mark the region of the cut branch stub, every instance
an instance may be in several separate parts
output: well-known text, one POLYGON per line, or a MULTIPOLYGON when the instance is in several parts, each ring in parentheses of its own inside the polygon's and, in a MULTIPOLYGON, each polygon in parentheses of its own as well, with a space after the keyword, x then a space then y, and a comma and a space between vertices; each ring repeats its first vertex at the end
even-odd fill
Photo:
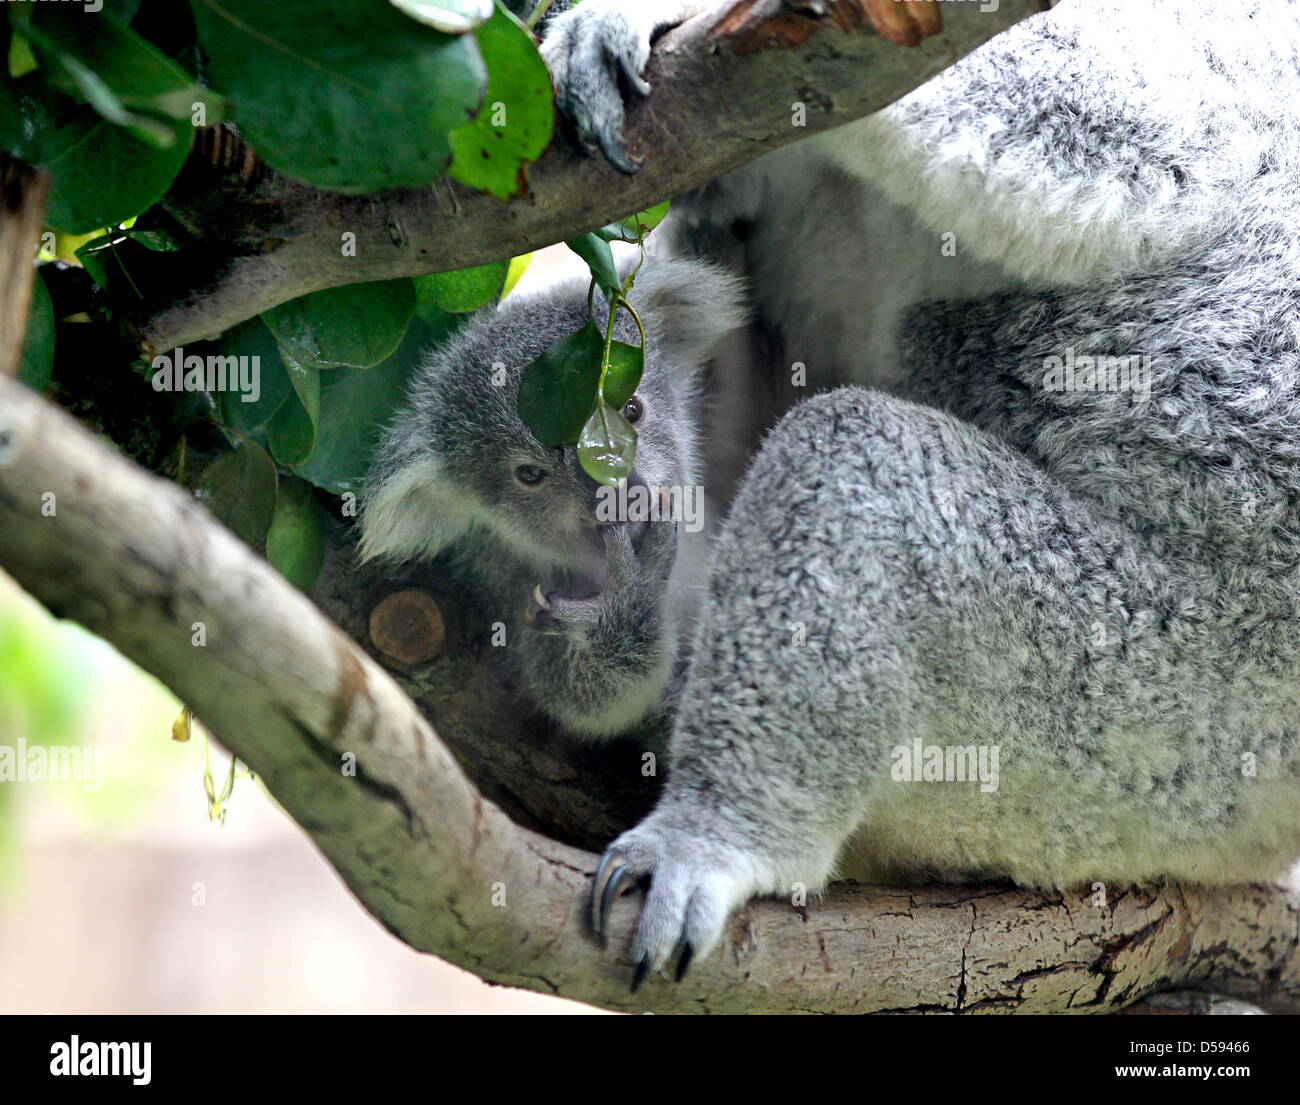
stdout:
POLYGON ((729 41, 737 56, 774 48, 787 49, 805 43, 823 20, 848 34, 868 25, 879 36, 894 45, 914 47, 924 38, 939 34, 944 27, 937 0, 913 0, 903 5, 896 0, 846 0, 833 4, 818 0, 740 0, 710 29, 709 38, 729 41))
POLYGON ((446 638, 445 619, 435 599, 426 591, 410 589, 390 593, 374 607, 369 616, 369 634, 374 645, 385 657, 404 665, 412 667, 430 662, 442 652, 446 638))
POLYGON ((923 38, 939 34, 942 29, 942 17, 937 0, 911 0, 907 3, 900 4, 895 0, 858 0, 855 4, 848 5, 850 11, 858 8, 876 32, 892 43, 905 46, 916 46, 923 38))

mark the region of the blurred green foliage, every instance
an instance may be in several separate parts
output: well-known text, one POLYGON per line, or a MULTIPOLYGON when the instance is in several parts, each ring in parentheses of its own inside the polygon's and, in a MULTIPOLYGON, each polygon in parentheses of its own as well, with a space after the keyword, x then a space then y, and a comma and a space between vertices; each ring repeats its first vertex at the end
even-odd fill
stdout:
POLYGON ((19 869, 17 816, 20 805, 30 799, 52 800, 66 813, 100 835, 127 825, 177 771, 193 770, 197 784, 201 767, 199 752, 181 757, 170 737, 170 725, 181 706, 165 687, 143 673, 105 643, 74 624, 57 620, 0 574, 0 744, 16 748, 21 737, 29 745, 68 745, 103 748, 104 786, 92 791, 77 782, 0 782, 0 895, 13 886, 19 869))

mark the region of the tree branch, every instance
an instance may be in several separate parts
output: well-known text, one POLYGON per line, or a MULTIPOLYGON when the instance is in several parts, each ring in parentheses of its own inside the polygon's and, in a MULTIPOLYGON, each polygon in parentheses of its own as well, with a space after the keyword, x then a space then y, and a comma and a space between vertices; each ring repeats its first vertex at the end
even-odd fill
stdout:
POLYGON ((596 857, 519 827, 479 794, 420 712, 377 664, 177 486, 152 476, 109 451, 69 417, 9 379, 0 379, 0 565, 58 615, 76 619, 168 684, 264 781, 375 917, 405 942, 467 968, 485 978, 621 1009, 668 1011, 910 1011, 983 1012, 1112 1011, 1154 990, 1198 985, 1290 1012, 1300 1011, 1300 904, 1276 887, 1113 889, 1104 909, 1078 894, 1055 896, 998 887, 882 888, 840 884, 802 910, 774 901, 754 902, 732 920, 724 947, 677 986, 655 980, 635 999, 626 992, 631 967, 613 968, 636 912, 628 902, 616 908, 611 952, 600 953, 587 931, 584 902, 596 857), (206 629, 206 645, 193 645, 196 622, 206 629), (348 753, 355 755, 356 775, 343 771, 348 753))
POLYGON ((15 376, 22 363, 23 343, 32 296, 35 275, 34 254, 44 220, 49 191, 49 177, 32 169, 0 150, 0 375, 15 376))
POLYGON ((647 71, 655 95, 630 106, 625 135, 632 153, 644 155, 641 173, 627 179, 598 158, 583 158, 555 146, 529 169, 529 195, 508 204, 443 179, 426 188, 359 197, 324 193, 271 174, 248 188, 238 180, 215 187, 211 176, 196 170, 182 175, 165 205, 220 250, 146 258, 153 271, 132 273, 147 299, 131 316, 136 339, 150 356, 218 334, 276 304, 331 286, 464 268, 548 245, 682 193, 782 145, 857 119, 890 104, 1004 29, 1045 7, 1043 0, 1002 0, 994 13, 972 3, 943 5, 944 29, 910 50, 894 46, 872 32, 868 20, 882 0, 813 0, 794 8, 773 0, 740 0, 728 8, 704 13, 663 38, 647 71), (344 232, 356 234, 356 256, 342 256, 344 232), (806 104, 806 125, 791 124, 794 104, 806 104))

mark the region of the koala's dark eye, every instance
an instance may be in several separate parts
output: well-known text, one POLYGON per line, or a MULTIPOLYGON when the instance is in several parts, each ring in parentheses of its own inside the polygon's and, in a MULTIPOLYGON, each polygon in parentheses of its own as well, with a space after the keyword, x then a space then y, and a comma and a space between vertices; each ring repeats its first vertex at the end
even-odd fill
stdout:
POLYGON ((644 413, 644 405, 640 397, 634 395, 628 401, 623 408, 622 413, 629 423, 635 423, 640 420, 644 413))
POLYGON ((532 465, 521 465, 515 469, 515 477, 522 483, 526 485, 535 485, 541 482, 546 475, 545 470, 540 467, 532 465))

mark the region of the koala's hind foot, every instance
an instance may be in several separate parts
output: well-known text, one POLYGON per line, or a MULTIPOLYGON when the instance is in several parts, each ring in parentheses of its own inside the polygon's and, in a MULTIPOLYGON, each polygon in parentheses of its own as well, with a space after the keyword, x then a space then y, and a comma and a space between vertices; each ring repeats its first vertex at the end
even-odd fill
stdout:
POLYGON ((648 890, 630 950, 636 965, 632 988, 635 993, 649 973, 663 970, 676 949, 681 948, 675 975, 679 982, 696 956, 705 957, 718 943, 729 915, 752 897, 758 887, 776 882, 777 872, 762 857, 717 844, 720 834, 710 833, 660 811, 614 841, 601 860, 594 883, 591 902, 592 925, 602 943, 607 943, 609 916, 613 901, 633 887, 648 880, 648 890))
POLYGON ((643 76, 656 30, 680 23, 711 6, 706 0, 644 0, 635 4, 622 0, 586 0, 583 4, 552 19, 540 51, 551 72, 564 135, 578 148, 597 147, 615 168, 629 175, 640 169, 623 147, 624 93, 647 96, 651 91, 643 76))

